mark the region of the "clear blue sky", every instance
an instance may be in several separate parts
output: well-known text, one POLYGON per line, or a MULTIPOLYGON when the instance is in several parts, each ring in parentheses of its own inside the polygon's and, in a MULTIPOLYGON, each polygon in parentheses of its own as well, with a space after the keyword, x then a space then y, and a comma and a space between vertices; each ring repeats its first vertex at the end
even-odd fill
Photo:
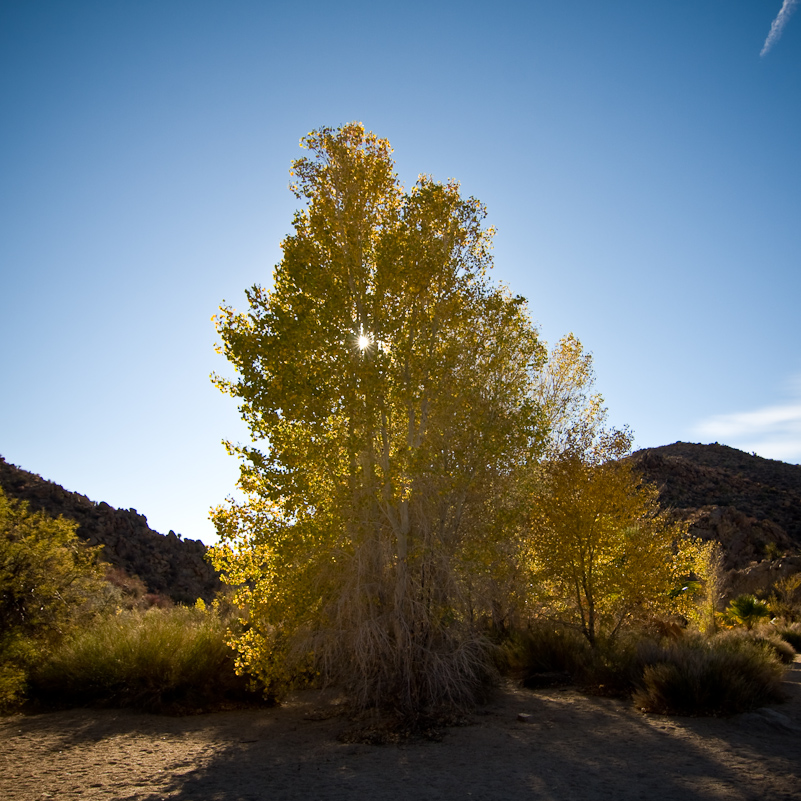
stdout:
POLYGON ((788 2, 782 34, 760 55, 782 0, 560 0, 482 3, 270 2, 1 0, 0 13, 0 452, 7 460, 112 506, 137 508, 155 529, 212 541, 207 511, 233 490, 238 468, 219 441, 246 437, 233 400, 217 393, 207 375, 225 369, 210 319, 223 299, 241 309, 247 285, 268 283, 297 202, 286 187, 300 137, 313 128, 358 120, 393 144, 401 180, 410 185, 420 172, 459 179, 465 193, 482 199, 497 230, 495 275, 527 298, 546 341, 573 331, 595 356, 598 379, 614 424, 631 424, 638 448, 685 441, 718 441, 785 461, 801 462, 801 14, 788 2))

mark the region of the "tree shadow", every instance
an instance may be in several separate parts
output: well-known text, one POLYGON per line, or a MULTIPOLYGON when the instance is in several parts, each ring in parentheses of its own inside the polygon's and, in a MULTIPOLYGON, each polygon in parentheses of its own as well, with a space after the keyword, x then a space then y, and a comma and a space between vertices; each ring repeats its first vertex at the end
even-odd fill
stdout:
POLYGON ((583 696, 571 689, 539 692, 507 687, 475 717, 473 725, 449 729, 440 743, 412 742, 400 745, 377 746, 344 744, 336 739, 347 723, 341 719, 305 720, 298 712, 272 715, 273 723, 241 725, 235 739, 228 723, 213 734, 216 747, 210 759, 187 773, 170 777, 147 801, 166 798, 188 801, 249 801, 298 798, 343 799, 366 797, 378 799, 601 799, 728 799, 799 798, 799 737, 768 727, 760 731, 735 719, 674 718, 642 715, 624 701, 583 696), (517 714, 527 712, 529 723, 518 722, 517 714))

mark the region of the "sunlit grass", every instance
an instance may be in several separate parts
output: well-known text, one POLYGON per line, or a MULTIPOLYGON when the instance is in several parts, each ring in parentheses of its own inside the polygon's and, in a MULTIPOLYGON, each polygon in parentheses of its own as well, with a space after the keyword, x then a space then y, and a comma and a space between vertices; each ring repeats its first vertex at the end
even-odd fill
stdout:
POLYGON ((226 624, 216 612, 180 607, 166 609, 153 608, 145 612, 128 611, 98 621, 92 626, 69 637, 32 673, 29 692, 33 699, 47 705, 67 706, 88 705, 134 707, 151 711, 192 712, 238 703, 259 701, 259 695, 248 691, 247 679, 234 675, 234 654, 225 641, 226 624))

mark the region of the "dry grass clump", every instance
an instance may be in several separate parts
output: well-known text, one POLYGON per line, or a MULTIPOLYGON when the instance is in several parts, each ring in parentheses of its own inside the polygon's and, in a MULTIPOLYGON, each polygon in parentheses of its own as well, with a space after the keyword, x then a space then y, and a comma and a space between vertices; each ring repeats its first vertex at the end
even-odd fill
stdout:
POLYGON ((131 610, 100 619, 92 626, 69 636, 30 676, 30 697, 41 704, 61 706, 89 705, 139 708, 148 711, 175 713, 197 712, 244 702, 258 702, 259 695, 249 692, 246 679, 235 675, 233 653, 225 642, 226 624, 216 612, 178 607, 164 609, 154 608, 144 611, 131 610))
POLYGON ((735 632, 728 632, 709 639, 698 636, 687 636, 679 640, 656 642, 643 641, 638 648, 643 673, 633 696, 634 704, 645 711, 669 714, 704 715, 733 714, 753 709, 772 701, 780 700, 783 669, 774 649, 769 644, 735 632))
POLYGON ((392 636, 387 637, 377 626, 373 631, 363 629, 356 633, 360 643, 343 643, 343 656, 349 656, 353 671, 352 675, 345 673, 346 661, 331 669, 327 675, 335 676, 351 697, 353 710, 398 708, 407 722, 433 715, 446 714, 445 710, 462 711, 473 706, 483 695, 494 675, 487 644, 478 636, 460 638, 441 632, 434 642, 415 642, 413 636, 405 637, 399 647, 395 646, 392 636))
POLYGON ((380 610, 356 604, 341 612, 332 629, 317 632, 303 642, 314 655, 323 680, 341 687, 349 697, 352 711, 393 710, 400 714, 404 726, 418 727, 418 722, 464 712, 485 696, 496 675, 492 657, 493 646, 487 638, 457 618, 433 621, 423 606, 406 598, 407 615, 399 614, 394 609, 380 610))

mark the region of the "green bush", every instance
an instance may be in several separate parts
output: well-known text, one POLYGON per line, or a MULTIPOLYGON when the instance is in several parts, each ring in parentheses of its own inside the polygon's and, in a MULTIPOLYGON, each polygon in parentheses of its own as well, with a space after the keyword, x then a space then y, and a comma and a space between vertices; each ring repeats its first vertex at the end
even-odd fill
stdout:
POLYGON ((728 632, 707 640, 699 636, 689 637, 670 642, 642 642, 638 650, 643 672, 632 698, 636 706, 646 711, 670 714, 704 715, 733 714, 749 710, 780 699, 783 668, 771 647, 755 639, 728 632))
POLYGON ((29 668, 40 660, 42 652, 54 644, 76 625, 89 619, 96 613, 105 596, 102 569, 97 562, 99 548, 87 548, 76 536, 77 524, 59 517, 54 519, 42 513, 31 513, 26 503, 7 498, 0 488, 0 711, 6 711, 23 701, 29 668))
POLYGON ((131 610, 101 619, 92 627, 68 637, 31 676, 31 695, 42 704, 64 706, 87 705, 131 707, 158 712, 194 712, 238 703, 259 701, 260 696, 248 689, 248 680, 234 673, 234 653, 226 643, 226 624, 216 612, 178 607, 163 609, 153 607, 149 611, 131 610))
POLYGON ((37 644, 33 640, 22 635, 18 632, 7 632, 0 635, 0 711, 5 712, 11 711, 21 703, 25 696, 29 666, 35 663, 38 652, 37 644))

